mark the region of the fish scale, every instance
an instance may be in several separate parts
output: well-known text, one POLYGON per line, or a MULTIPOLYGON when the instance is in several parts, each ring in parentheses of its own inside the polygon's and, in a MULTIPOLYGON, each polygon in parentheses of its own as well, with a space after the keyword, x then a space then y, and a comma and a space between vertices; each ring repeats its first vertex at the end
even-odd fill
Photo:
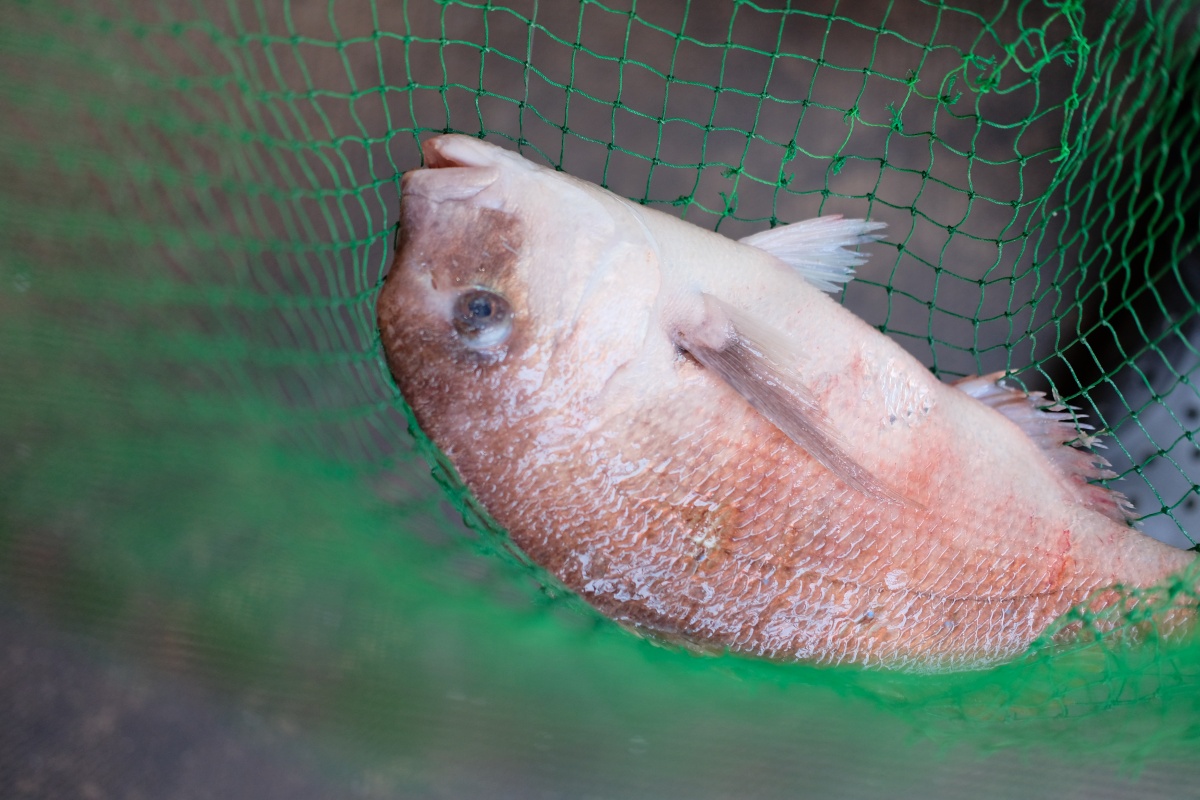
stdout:
MULTIPOLYGON (((645 475, 646 486, 626 485, 620 493, 598 480, 597 488, 577 487, 578 497, 599 498, 602 502, 562 504, 544 489, 554 478, 538 473, 524 475, 522 487, 509 495, 528 498, 492 512, 507 517, 536 510, 541 531, 568 530, 576 546, 604 553, 604 574, 567 573, 565 582, 599 598, 607 593, 625 605, 644 595, 646 585, 654 588, 653 615, 678 621, 689 635, 701 635, 709 648, 743 647, 752 640, 759 655, 834 662, 845 660, 903 663, 914 659, 905 652, 916 645, 930 658, 934 649, 952 641, 955 629, 946 627, 945 620, 979 615, 976 623, 955 622, 964 652, 975 639, 1006 657, 1020 651, 1034 634, 1027 628, 1009 626, 1009 643, 991 635, 993 611, 986 602, 969 600, 981 589, 989 592, 1028 593, 1027 609, 1044 625, 1071 607, 1062 595, 1037 598, 1039 575, 1011 567, 1012 560, 962 562, 949 556, 949 544, 938 541, 928 554, 928 590, 946 596, 940 603, 918 603, 916 592, 899 591, 900 601, 868 601, 865 586, 887 587, 884 574, 910 562, 912 553, 896 552, 897 541, 890 552, 871 547, 875 529, 918 526, 901 517, 928 513, 891 506, 862 506, 850 492, 831 485, 832 507, 814 516, 811 501, 788 515, 779 511, 787 505, 758 501, 742 527, 751 546, 703 562, 711 567, 687 573, 675 567, 693 551, 695 528, 680 523, 681 514, 663 514, 657 509, 676 507, 680 494, 715 495, 728 490, 723 471, 710 471, 683 484, 665 486, 645 475), (859 507, 840 516, 845 520, 837 532, 813 529, 812 519, 831 515, 846 504, 859 507), (718 607, 700 608, 694 600, 694 586, 705 586, 707 596, 726 598, 718 607), (611 531, 582 526, 570 520, 595 518, 612 520, 611 531), (783 553, 768 546, 781 530, 790 533, 791 546, 783 553), (651 550, 640 538, 645 530, 666 531, 651 550), (863 627, 858 620, 873 606, 880 608, 873 626, 863 627), (915 606, 929 620, 905 622, 915 606), (820 584, 820 576, 837 576, 836 584, 820 584), (908 629, 897 637, 886 624, 908 629), (1000 575, 1016 575, 1015 581, 997 582, 1000 575), (646 511, 650 499, 660 504, 654 511, 646 511), (633 584, 610 578, 615 573, 633 584), (772 605, 775 614, 763 614, 772 605)), ((805 495, 803 487, 831 477, 808 464, 774 462, 774 468, 789 479, 774 486, 775 493, 805 495)), ((737 469, 755 469, 737 442, 708 438, 700 452, 740 454, 737 469)), ((621 622, 646 624, 636 611, 612 609, 608 613, 621 622)), ((523 538, 529 534, 516 530, 517 542, 537 552, 550 543, 523 538)), ((983 533, 955 527, 964 538, 983 533)), ((783 449, 767 444, 767 454, 783 449)))
POLYGON ((1144 536, 1124 523, 1119 499, 1086 481, 1104 474, 1093 455, 1065 444, 1080 437, 1065 411, 1037 412, 1035 401, 987 376, 949 385, 940 383, 905 351, 819 291, 847 278, 858 257, 843 247, 870 242, 878 225, 828 217, 754 235, 750 244, 735 243, 467 137, 442 136, 425 143, 428 167, 405 175, 399 250, 378 303, 381 336, 391 371, 423 430, 444 451, 475 498, 525 552, 603 613, 632 629, 694 648, 781 659, 927 670, 984 666, 1014 657, 1068 610, 1088 599, 1097 610, 1129 599, 1110 585, 1146 586, 1188 566, 1194 557, 1144 536), (466 296, 491 299, 464 306, 466 296))

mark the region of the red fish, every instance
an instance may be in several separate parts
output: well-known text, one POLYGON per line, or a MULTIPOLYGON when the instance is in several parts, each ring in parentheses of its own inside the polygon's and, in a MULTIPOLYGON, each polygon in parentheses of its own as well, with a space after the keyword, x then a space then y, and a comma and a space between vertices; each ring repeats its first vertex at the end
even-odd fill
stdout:
MULTIPOLYGON (((447 456, 475 497, 521 549, 611 619, 652 635, 695 647, 789 660, 924 669, 980 667, 1014 657, 1061 615, 1107 586, 1148 586, 1190 565, 1195 555, 1165 545, 1128 526, 1124 498, 1088 481, 1107 475, 1062 406, 1038 409, 1038 397, 1002 385, 999 374, 943 384, 907 352, 826 295, 862 260, 850 247, 871 242, 879 224, 823 216, 734 241, 660 213, 476 139, 449 134, 425 142, 426 166, 403 177, 399 249, 377 305, 379 325, 390 369, 423 430, 447 456)), ((1118 591, 1092 602, 1122 602, 1118 591)))

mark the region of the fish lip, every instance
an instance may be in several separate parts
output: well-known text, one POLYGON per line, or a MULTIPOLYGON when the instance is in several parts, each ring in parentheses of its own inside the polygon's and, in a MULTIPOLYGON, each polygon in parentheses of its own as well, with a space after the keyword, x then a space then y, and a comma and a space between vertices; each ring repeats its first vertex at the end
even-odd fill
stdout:
POLYGON ((422 152, 426 168, 437 169, 460 167, 491 167, 513 172, 534 173, 544 169, 524 158, 517 153, 471 136, 460 134, 444 134, 425 140, 422 144, 422 152))
POLYGON ((469 200, 476 197, 500 178, 500 172, 496 167, 452 167, 430 168, 413 170, 405 174, 401 183, 401 197, 421 197, 433 202, 440 202, 469 200))
POLYGON ((459 134, 443 134, 426 140, 421 144, 425 167, 407 172, 402 182, 402 194, 418 195, 435 202, 465 200, 479 206, 502 209, 508 204, 504 197, 506 191, 497 186, 496 190, 488 192, 483 191, 498 182, 511 184, 513 180, 520 181, 525 174, 536 172, 539 168, 514 153, 475 137, 459 134))
POLYGON ((445 134, 428 139, 422 143, 422 152, 426 167, 433 169, 460 167, 487 167, 495 165, 495 147, 486 144, 475 138, 459 134, 445 134))

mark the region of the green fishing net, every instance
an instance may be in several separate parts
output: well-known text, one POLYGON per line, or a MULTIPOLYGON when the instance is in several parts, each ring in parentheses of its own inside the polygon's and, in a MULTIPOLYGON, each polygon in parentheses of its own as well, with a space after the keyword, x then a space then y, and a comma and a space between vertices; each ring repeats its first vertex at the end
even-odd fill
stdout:
MULTIPOLYGON (((9 0, 0 6, 0 598, 151 669, 181 676, 304 732, 336 767, 367 775, 361 793, 514 796, 762 796, 793 792, 988 795, 985 757, 1033 760, 1028 785, 1049 789, 1067 764, 1177 765, 1200 744, 1200 649, 1194 641, 1124 644, 1101 636, 1064 651, 1040 646, 1011 666, 957 675, 917 676, 698 657, 648 644, 602 620, 507 550, 413 424, 386 371, 372 304, 392 256, 401 173, 420 164, 419 141, 440 131, 476 134, 730 237, 827 212, 872 217, 890 226, 841 300, 947 378, 1006 369, 1029 388, 1054 391, 1111 434, 1107 453, 1148 534, 1192 547, 1200 478, 1200 260, 1200 5, 1192 2, 1026 2, 519 0, 81 2, 9 0)), ((1143 608, 1196 600, 1185 577, 1148 592, 1143 608)))

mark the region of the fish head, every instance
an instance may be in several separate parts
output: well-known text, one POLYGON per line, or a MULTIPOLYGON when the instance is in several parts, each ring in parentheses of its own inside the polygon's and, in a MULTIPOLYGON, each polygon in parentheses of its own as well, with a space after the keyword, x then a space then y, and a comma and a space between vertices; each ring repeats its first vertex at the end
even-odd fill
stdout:
POLYGON ((376 307, 388 367, 422 427, 445 451, 487 451, 512 437, 486 435, 485 430, 504 433, 530 418, 579 413, 621 365, 637 357, 657 284, 652 248, 637 225, 633 206, 608 193, 472 137, 448 134, 424 142, 425 168, 409 171, 403 178, 397 252, 376 307))

